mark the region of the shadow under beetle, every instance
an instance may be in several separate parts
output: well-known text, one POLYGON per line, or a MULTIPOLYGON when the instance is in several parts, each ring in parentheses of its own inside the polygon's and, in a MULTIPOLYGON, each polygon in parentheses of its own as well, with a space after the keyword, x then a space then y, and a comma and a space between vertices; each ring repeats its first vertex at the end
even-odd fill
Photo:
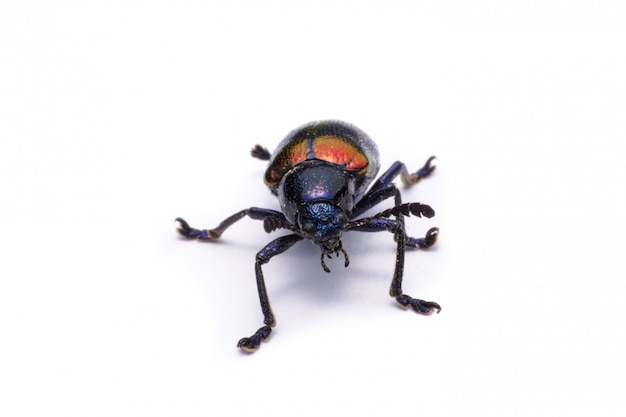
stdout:
POLYGON ((254 207, 242 210, 225 219, 214 229, 194 229, 182 218, 175 219, 179 224, 178 232, 186 238, 210 241, 218 239, 227 228, 246 216, 263 222, 266 233, 285 228, 292 233, 273 240, 257 253, 255 265, 256 282, 265 324, 252 335, 239 340, 238 347, 247 352, 254 352, 263 340, 267 339, 276 323, 269 301, 261 266, 275 256, 284 252, 297 242, 308 238, 321 248, 321 267, 330 273, 324 258, 343 254, 346 268, 350 259, 342 246, 341 234, 348 231, 371 232, 387 231, 393 233, 397 244, 395 268, 389 294, 402 306, 423 314, 442 310, 439 304, 410 297, 402 292, 405 248, 428 248, 435 244, 439 231, 437 227, 430 228, 423 239, 406 236, 404 217, 412 215, 430 218, 436 214, 430 206, 418 203, 402 203, 399 189, 392 182, 399 175, 404 185, 411 185, 430 175, 436 167, 431 164, 435 157, 430 157, 421 169, 414 173, 409 173, 404 163, 397 161, 367 189, 379 170, 379 154, 375 143, 359 128, 341 121, 317 121, 302 126, 290 132, 273 154, 258 144, 251 150, 252 156, 269 162, 264 178, 265 183, 278 198, 282 212, 254 207), (393 197, 395 206, 370 217, 359 218, 364 212, 385 200, 393 197))

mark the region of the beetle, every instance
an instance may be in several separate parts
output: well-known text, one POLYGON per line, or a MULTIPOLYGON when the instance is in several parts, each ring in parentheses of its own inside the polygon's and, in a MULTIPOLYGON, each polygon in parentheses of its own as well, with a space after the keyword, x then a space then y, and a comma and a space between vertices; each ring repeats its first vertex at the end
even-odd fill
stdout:
POLYGON ((262 221, 267 234, 279 229, 286 229, 290 234, 276 238, 258 252, 255 261, 255 275, 264 323, 252 336, 240 339, 237 346, 244 351, 253 352, 269 337, 276 322, 268 297, 262 266, 300 241, 309 240, 321 248, 321 265, 325 272, 331 272, 325 262, 326 257, 343 255, 345 268, 349 265, 349 257, 342 245, 341 234, 348 231, 371 232, 387 231, 393 234, 397 243, 395 267, 389 293, 402 306, 426 315, 442 309, 438 303, 414 298, 402 292, 405 248, 430 248, 438 240, 439 228, 431 227, 422 239, 406 236, 404 217, 413 216, 431 218, 435 213, 430 206, 419 203, 402 203, 401 193, 393 181, 398 175, 407 187, 431 175, 437 166, 432 165, 433 156, 416 172, 410 174, 403 162, 396 161, 368 188, 380 169, 377 145, 359 127, 337 120, 323 120, 309 123, 292 130, 279 144, 274 154, 258 144, 252 149, 251 156, 269 162, 263 180, 278 200, 282 211, 255 207, 244 209, 228 217, 214 229, 195 229, 179 216, 177 230, 184 238, 205 241, 218 240, 225 230, 244 217, 262 221), (368 210, 389 198, 394 198, 394 206, 370 217, 360 217, 368 210))

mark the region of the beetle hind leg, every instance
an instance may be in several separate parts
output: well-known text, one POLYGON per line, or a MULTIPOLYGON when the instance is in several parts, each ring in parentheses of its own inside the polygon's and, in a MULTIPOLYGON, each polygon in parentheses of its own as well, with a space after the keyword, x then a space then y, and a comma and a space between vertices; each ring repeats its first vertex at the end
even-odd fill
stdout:
POLYGON ((423 167, 414 173, 409 174, 407 170, 404 166, 401 173, 401 179, 404 185, 411 185, 417 183, 421 179, 430 176, 437 166, 431 165, 433 160, 437 159, 435 156, 431 156, 426 162, 423 167))
POLYGON ((375 182, 361 200, 357 202, 349 218, 355 219, 366 211, 389 198, 394 197, 396 206, 401 204, 400 192, 393 182, 396 177, 400 176, 401 181, 405 186, 409 186, 418 182, 418 181, 431 175, 436 168, 432 163, 437 157, 431 156, 422 167, 414 173, 410 173, 404 163, 400 161, 394 162, 375 182))

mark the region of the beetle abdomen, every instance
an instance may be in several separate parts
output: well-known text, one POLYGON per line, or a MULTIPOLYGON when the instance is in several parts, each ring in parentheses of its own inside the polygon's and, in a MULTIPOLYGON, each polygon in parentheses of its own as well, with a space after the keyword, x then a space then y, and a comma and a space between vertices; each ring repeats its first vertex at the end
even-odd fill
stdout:
POLYGON ((377 147, 367 135, 355 126, 339 121, 319 121, 307 124, 294 130, 281 142, 271 158, 264 178, 267 185, 275 192, 278 185, 283 176, 299 163, 315 159, 329 162, 340 166, 353 173, 363 177, 363 182, 368 183, 377 173, 379 168, 377 147))

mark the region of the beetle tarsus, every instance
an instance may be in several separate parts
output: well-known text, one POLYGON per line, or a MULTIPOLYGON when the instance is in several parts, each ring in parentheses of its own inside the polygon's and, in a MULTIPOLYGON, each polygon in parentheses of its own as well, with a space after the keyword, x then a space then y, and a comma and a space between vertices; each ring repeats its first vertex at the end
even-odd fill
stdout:
POLYGON ((263 326, 256 331, 251 337, 244 337, 238 341, 237 347, 246 352, 251 353, 257 350, 260 346, 261 342, 267 340, 271 334, 272 330, 270 326, 263 326))
POLYGON ((416 312, 425 315, 430 315, 435 309, 438 314, 442 309, 439 304, 435 302, 427 301, 422 300, 413 298, 405 294, 402 294, 396 297, 396 301, 402 306, 406 308, 412 308, 416 312))
POLYGON ((270 160, 271 156, 271 155, 270 151, 266 148, 265 148, 258 144, 256 144, 251 151, 251 156, 261 160, 270 160))
POLYGON ((433 227, 428 230, 424 238, 417 238, 407 237, 405 241, 406 247, 413 249, 427 249, 433 246, 436 242, 438 238, 439 230, 437 227, 433 227))
POLYGON ((418 170, 416 174, 418 175, 419 179, 427 177, 432 174, 432 172, 437 168, 435 167, 437 166, 431 165, 432 161, 436 159, 436 157, 435 156, 431 156, 420 170, 418 170))
POLYGON ((423 167, 414 173, 409 174, 405 166, 402 163, 402 168, 401 179, 404 185, 408 186, 412 185, 416 183, 421 179, 430 176, 435 169, 436 169, 436 165, 431 165, 432 161, 436 159, 436 156, 431 156, 426 162, 423 167))
POLYGON ((177 229, 178 233, 182 236, 190 240, 195 239, 202 241, 209 241, 218 239, 222 235, 219 231, 203 229, 198 229, 190 227, 188 223, 183 219, 179 217, 174 220, 181 225, 177 229))
POLYGON ((268 217, 264 219, 264 229, 266 233, 270 233, 278 229, 284 228, 291 229, 289 224, 284 218, 276 217, 268 217))
POLYGON ((419 217, 423 217, 430 218, 434 217, 435 211, 428 205, 423 204, 415 202, 410 203, 406 203, 397 205, 389 209, 382 211, 369 219, 382 218, 387 218, 393 216, 399 217, 402 216, 408 217, 412 215, 419 217))

